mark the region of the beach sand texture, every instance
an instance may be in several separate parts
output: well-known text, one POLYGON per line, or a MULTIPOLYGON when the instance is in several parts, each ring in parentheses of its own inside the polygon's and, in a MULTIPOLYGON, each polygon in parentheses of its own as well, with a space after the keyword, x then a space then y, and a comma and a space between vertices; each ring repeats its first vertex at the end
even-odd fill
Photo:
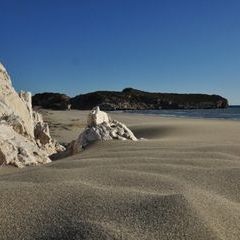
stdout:
MULTIPOLYGON (((111 113, 111 117, 125 123, 136 135, 146 139, 137 142, 129 141, 112 141, 97 143, 89 147, 82 153, 38 167, 28 167, 24 169, 18 169, 11 167, 0 168, 0 239, 6 240, 35 239, 130 239, 139 240, 143 239, 176 240, 240 240, 240 122, 235 121, 164 118, 157 116, 147 116, 135 114, 111 113)), ((45 120, 50 121, 51 133, 61 142, 68 142, 76 138, 85 124, 87 111, 44 111, 45 120)))

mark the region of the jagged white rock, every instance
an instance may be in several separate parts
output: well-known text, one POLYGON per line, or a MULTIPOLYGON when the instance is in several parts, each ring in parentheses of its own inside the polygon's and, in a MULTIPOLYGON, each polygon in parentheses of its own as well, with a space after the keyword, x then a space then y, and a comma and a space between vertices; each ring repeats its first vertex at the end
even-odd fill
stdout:
POLYGON ((75 154, 79 152, 88 145, 93 142, 98 141, 104 141, 116 139, 121 140, 130 140, 137 141, 137 139, 134 135, 133 133, 127 126, 120 122, 115 120, 111 120, 107 113, 102 111, 101 111, 99 107, 96 107, 89 113, 87 121, 87 126, 83 132, 79 135, 78 139, 77 139, 71 143, 68 147, 69 154, 75 154))
POLYGON ((7 124, 13 128, 15 132, 16 132, 24 136, 29 137, 28 134, 28 133, 24 125, 24 123, 22 119, 18 116, 13 113, 12 113, 8 115, 4 114, 0 119, 0 124, 3 123, 7 124))
POLYGON ((55 154, 57 152, 61 152, 65 150, 65 147, 64 147, 57 142, 51 137, 49 128, 48 124, 43 121, 42 115, 34 111, 33 112, 34 131, 35 142, 36 141, 38 145, 41 149, 46 151, 48 154, 49 155, 55 154))
POLYGON ((31 93, 22 91, 18 95, 12 86, 11 79, 3 65, 0 62, 0 136, 0 164, 10 164, 18 167, 22 167, 30 165, 37 165, 41 163, 47 163, 51 161, 48 156, 57 152, 65 150, 64 148, 54 140, 51 138, 48 125, 44 123, 41 115, 32 110, 31 93))
POLYGON ((0 64, 0 87, 1 85, 0 92, 0 117, 4 115, 9 115, 13 114, 19 117, 22 121, 25 129, 29 136, 34 137, 34 128, 33 124, 29 124, 29 120, 32 118, 31 113, 26 105, 26 102, 22 99, 19 96, 12 86, 11 80, 6 70, 3 66, 4 65, 0 64))
POLYGON ((21 91, 19 94, 19 96, 25 103, 29 111, 31 117, 31 119, 33 114, 32 105, 32 96, 31 92, 27 92, 21 91))
POLYGON ((33 165, 37 165, 50 162, 52 161, 48 158, 48 154, 44 151, 40 149, 37 145, 34 140, 29 139, 20 134, 15 132, 13 128, 6 124, 0 124, 0 165, 7 164, 13 165, 20 168, 26 166, 33 165))
POLYGON ((107 113, 100 110, 99 106, 96 107, 89 113, 87 121, 87 125, 90 127, 99 125, 100 124, 104 123, 108 124, 110 120, 110 118, 109 118, 107 113))

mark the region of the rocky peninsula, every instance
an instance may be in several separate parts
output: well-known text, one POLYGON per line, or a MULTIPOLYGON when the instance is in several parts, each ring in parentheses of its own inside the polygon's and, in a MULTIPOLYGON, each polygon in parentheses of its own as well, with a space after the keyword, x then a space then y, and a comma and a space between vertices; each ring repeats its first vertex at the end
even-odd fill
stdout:
POLYGON ((112 91, 101 91, 93 92, 85 94, 81 94, 72 98, 69 97, 64 94, 54 93, 44 93, 36 94, 33 98, 33 106, 40 106, 47 109, 59 110, 66 109, 68 104, 71 104, 72 109, 85 110, 90 110, 96 106, 100 106, 101 109, 106 111, 123 110, 147 110, 170 109, 201 109, 224 108, 228 107, 228 100, 225 98, 218 95, 198 94, 187 94, 165 93, 153 93, 142 91, 136 89, 130 88, 125 88, 122 92, 112 91))

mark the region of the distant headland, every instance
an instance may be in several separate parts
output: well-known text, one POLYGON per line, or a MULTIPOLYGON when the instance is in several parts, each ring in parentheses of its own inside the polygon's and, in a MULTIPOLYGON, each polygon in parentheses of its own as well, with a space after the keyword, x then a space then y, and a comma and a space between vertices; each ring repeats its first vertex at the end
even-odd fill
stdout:
POLYGON ((98 105, 101 109, 106 111, 123 110, 146 110, 169 109, 203 109, 224 108, 228 107, 228 100, 220 95, 197 94, 188 94, 166 93, 157 93, 147 92, 131 88, 125 88, 122 92, 114 91, 99 91, 78 95, 72 98, 64 94, 58 93, 38 93, 33 96, 32 101, 33 106, 39 106, 43 108, 57 110, 65 110, 70 103, 72 108, 72 109, 89 110, 98 105))

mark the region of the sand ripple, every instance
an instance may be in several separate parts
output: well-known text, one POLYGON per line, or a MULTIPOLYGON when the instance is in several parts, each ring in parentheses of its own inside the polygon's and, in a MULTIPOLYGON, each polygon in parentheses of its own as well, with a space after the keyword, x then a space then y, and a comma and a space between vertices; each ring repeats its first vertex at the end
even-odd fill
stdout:
POLYGON ((99 143, 85 151, 81 154, 40 167, 27 168, 22 170, 2 170, 0 177, 0 223, 1 239, 91 239, 125 239, 200 240, 240 240, 240 157, 239 142, 236 141, 239 127, 238 123, 225 123, 231 127, 230 133, 218 123, 209 121, 194 122, 199 127, 194 130, 194 123, 183 120, 174 123, 164 122, 158 130, 157 124, 140 125, 133 127, 138 134, 149 139, 141 142, 111 142, 99 143), (219 133, 212 136, 212 131, 219 133), (164 125, 171 124, 164 129, 164 125))

